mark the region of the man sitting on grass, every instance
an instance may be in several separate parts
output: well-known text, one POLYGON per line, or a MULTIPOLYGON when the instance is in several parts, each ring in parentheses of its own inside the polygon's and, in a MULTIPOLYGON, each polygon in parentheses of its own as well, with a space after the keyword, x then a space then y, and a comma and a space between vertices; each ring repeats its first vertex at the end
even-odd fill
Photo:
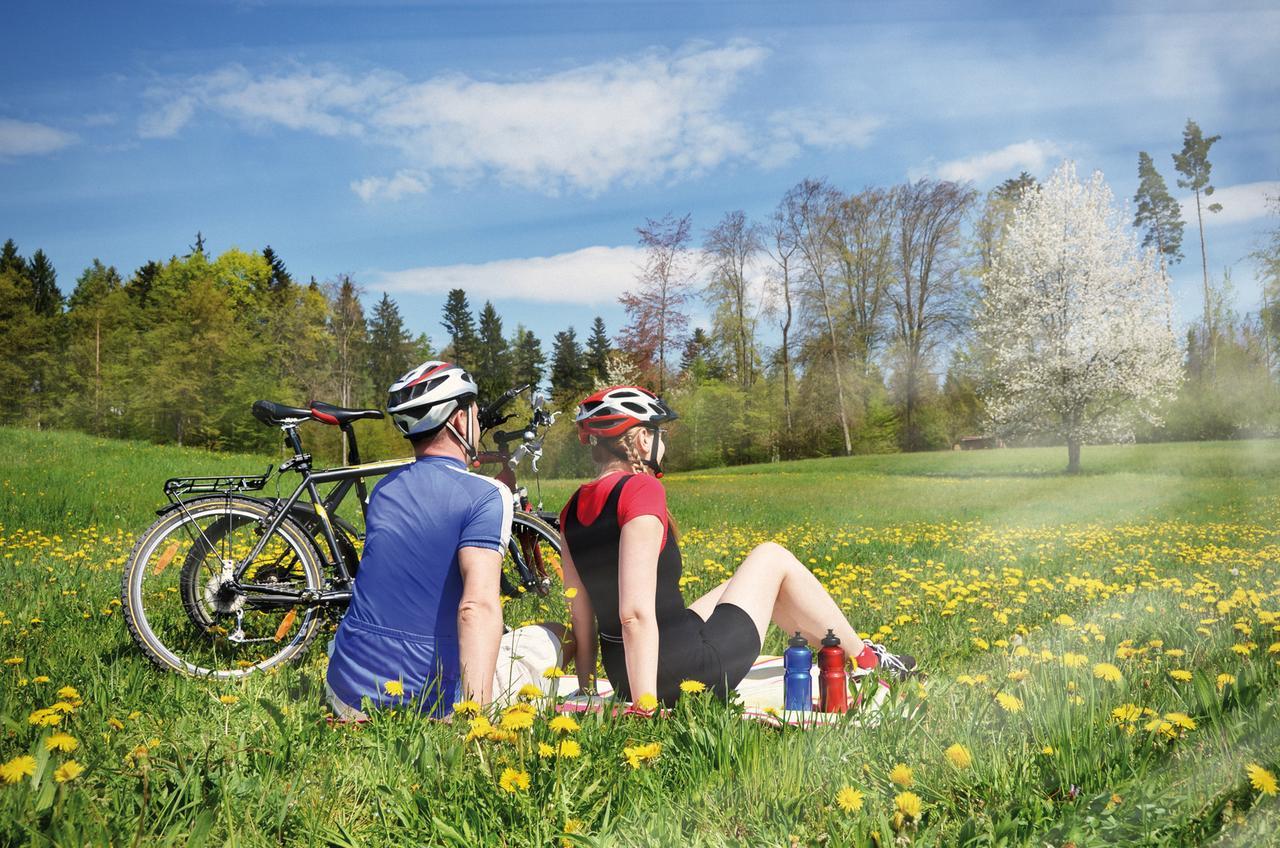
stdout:
POLYGON ((541 683, 541 670, 561 663, 563 629, 554 624, 523 628, 504 635, 499 591, 501 562, 512 522, 512 494, 497 480, 467 472, 479 440, 475 382, 464 369, 445 362, 429 361, 407 373, 389 389, 388 410, 396 427, 413 443, 417 461, 386 476, 375 488, 369 501, 365 547, 351 603, 336 633, 327 675, 327 697, 338 718, 364 719, 360 706, 366 698, 376 707, 414 702, 423 713, 440 718, 450 713, 454 702, 466 699, 485 705, 497 695, 510 695, 524 683, 541 683))

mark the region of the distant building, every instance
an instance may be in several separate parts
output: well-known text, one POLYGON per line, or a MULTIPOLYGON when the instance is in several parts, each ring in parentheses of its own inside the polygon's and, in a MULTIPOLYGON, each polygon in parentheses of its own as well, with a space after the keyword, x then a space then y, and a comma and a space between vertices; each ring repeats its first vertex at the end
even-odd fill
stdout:
POLYGON ((960 438, 958 443, 952 448, 955 450, 973 450, 1003 448, 1005 447, 1003 440, 994 436, 982 436, 975 435, 971 436, 964 436, 960 438))

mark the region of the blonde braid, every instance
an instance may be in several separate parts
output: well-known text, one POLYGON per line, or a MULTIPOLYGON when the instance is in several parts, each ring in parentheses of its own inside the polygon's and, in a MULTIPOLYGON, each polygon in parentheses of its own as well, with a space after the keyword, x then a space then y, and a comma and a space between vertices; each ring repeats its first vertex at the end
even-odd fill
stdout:
POLYGON ((633 473, 637 475, 642 475, 650 473, 650 468, 644 463, 636 445, 640 428, 635 427, 625 433, 619 440, 622 444, 633 473))

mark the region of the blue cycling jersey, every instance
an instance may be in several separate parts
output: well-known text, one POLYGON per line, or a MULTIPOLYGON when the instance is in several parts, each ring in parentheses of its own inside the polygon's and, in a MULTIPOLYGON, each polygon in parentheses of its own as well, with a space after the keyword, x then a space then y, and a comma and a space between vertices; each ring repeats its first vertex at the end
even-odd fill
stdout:
POLYGON ((417 698, 423 711, 446 715, 459 695, 460 676, 457 617, 463 586, 457 551, 464 546, 503 550, 509 538, 513 499, 504 485, 492 478, 468 473, 464 463, 453 458, 427 456, 386 476, 373 490, 368 509, 365 546, 351 604, 338 628, 328 670, 328 684, 343 702, 358 708, 366 696, 379 706, 402 701, 385 693, 384 683, 400 681, 406 698, 417 698))

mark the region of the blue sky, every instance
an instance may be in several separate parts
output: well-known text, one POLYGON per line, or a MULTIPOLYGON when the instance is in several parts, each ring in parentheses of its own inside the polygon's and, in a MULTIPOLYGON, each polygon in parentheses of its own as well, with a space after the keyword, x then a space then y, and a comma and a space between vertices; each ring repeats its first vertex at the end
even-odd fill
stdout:
MULTIPOLYGON (((1133 196, 1138 150, 1149 151, 1177 195, 1171 161, 1188 116, 1222 137, 1211 153, 1222 212, 1206 228, 1211 274, 1231 267, 1240 309, 1256 309, 1259 291, 1248 255, 1277 220, 1266 216, 1265 196, 1280 193, 1280 14, 1274 3, 1069 4, 1055 10, 1025 4, 630 3, 170 2, 14 3, 6 6, 6 49, 0 53, 0 236, 51 255, 65 292, 95 256, 127 273, 147 260, 185 252, 200 229, 210 249, 274 247, 297 278, 354 275, 374 301, 385 288, 400 302, 410 326, 440 341, 439 308, 448 286, 467 287, 475 307, 492 298, 510 329, 520 320, 544 338, 572 323, 582 336, 596 313, 616 332, 624 317, 615 300, 635 276, 635 227, 646 218, 691 211, 699 233, 732 208, 762 218, 801 177, 825 177, 846 190, 928 176, 970 180, 983 191, 1024 169, 1045 177, 1064 157, 1105 174, 1119 202, 1133 196)), ((1173 271, 1176 318, 1187 321, 1201 310, 1198 246, 1189 220, 1182 264, 1173 271)))

